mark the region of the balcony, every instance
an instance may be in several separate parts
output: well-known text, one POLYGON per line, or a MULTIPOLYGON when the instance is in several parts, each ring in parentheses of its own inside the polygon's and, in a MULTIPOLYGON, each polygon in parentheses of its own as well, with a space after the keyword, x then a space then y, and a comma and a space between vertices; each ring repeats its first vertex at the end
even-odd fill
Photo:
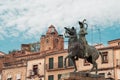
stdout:
MULTIPOLYGON (((46 64, 46 67, 47 71, 53 71, 60 70, 64 70, 65 68, 64 69, 64 64, 61 64, 55 63, 51 66, 48 64, 46 64)), ((73 65, 69 65, 69 67, 67 63, 67 69, 73 69, 75 67, 73 65)))
POLYGON ((39 70, 35 71, 31 70, 29 70, 29 76, 27 78, 29 79, 40 78, 44 77, 44 75, 39 74, 39 70))
POLYGON ((120 68, 120 59, 117 59, 117 67, 120 68))

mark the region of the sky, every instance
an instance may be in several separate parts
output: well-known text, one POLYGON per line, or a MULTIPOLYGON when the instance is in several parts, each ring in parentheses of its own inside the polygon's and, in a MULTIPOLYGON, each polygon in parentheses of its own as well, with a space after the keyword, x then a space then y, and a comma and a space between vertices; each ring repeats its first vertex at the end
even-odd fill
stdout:
MULTIPOLYGON (((86 37, 89 44, 102 43, 106 45, 107 45, 107 41, 120 38, 120 0, 0 0, 0 51, 7 53, 12 50, 20 50, 21 46, 21 44, 33 43, 34 42, 40 41, 40 39, 41 35, 45 34, 48 28, 51 24, 55 26, 60 35, 64 33, 64 27, 70 27, 74 26, 79 32, 79 26, 78 21, 82 21, 84 19, 88 20, 86 22, 88 25, 88 33, 87 37, 86 37)), ((65 47, 67 48, 67 43, 65 43, 65 47)))

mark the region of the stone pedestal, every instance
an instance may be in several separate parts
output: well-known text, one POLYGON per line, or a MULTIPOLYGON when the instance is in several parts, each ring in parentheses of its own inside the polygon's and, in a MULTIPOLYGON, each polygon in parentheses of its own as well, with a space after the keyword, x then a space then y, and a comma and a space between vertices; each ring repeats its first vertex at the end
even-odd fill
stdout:
POLYGON ((103 76, 92 74, 81 72, 69 72, 71 73, 62 74, 61 79, 59 80, 106 80, 103 76))

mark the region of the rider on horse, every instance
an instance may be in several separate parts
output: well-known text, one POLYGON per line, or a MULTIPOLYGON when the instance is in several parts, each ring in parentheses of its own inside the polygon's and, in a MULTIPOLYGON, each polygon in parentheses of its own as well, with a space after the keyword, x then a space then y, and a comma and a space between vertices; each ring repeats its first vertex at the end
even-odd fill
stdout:
POLYGON ((88 25, 85 23, 84 23, 85 20, 86 22, 85 18, 83 21, 84 22, 82 22, 79 21, 80 29, 79 36, 80 40, 82 40, 85 50, 84 49, 84 53, 85 55, 83 56, 87 58, 88 56, 88 52, 87 48, 88 44, 86 38, 84 37, 88 34, 87 31, 87 27, 89 26, 85 27, 84 24, 88 25))
POLYGON ((73 64, 75 69, 74 72, 78 71, 77 70, 76 62, 75 61, 79 59, 77 58, 85 59, 90 63, 93 65, 91 69, 90 71, 89 69, 89 72, 93 71, 95 67, 95 71, 97 75, 97 73, 98 69, 96 61, 99 57, 99 53, 101 56, 103 61, 103 57, 99 51, 93 46, 88 45, 85 37, 87 34, 87 29, 88 25, 85 23, 83 22, 86 20, 82 20, 84 21, 82 22, 79 21, 80 28, 79 37, 78 39, 77 37, 77 33, 75 28, 74 27, 70 28, 65 27, 65 37, 68 37, 69 38, 68 49, 68 54, 65 58, 64 62, 64 66, 66 69, 66 62, 67 58, 71 59, 71 61, 73 64), (85 26, 86 24, 86 28, 85 26))

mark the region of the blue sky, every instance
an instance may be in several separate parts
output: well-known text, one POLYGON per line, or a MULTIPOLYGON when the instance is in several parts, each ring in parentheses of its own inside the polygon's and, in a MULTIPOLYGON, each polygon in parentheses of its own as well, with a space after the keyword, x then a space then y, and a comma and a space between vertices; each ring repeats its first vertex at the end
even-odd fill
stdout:
POLYGON ((70 26, 75 26, 79 32, 79 27, 78 23, 79 19, 81 22, 83 19, 87 19, 87 22, 89 26, 88 31, 87 39, 90 44, 98 43, 100 42, 98 29, 100 29, 101 35, 101 42, 105 44, 106 46, 107 42, 107 41, 115 39, 120 38, 120 4, 120 0, 90 0, 92 1, 86 0, 0 0, 0 51, 2 51, 8 53, 8 51, 15 49, 20 49, 21 44, 26 43, 32 43, 40 40, 40 36, 45 33, 50 25, 53 24, 61 35, 62 34, 64 33, 64 27, 67 26, 72 27, 70 26), (92 30, 93 28, 93 32, 92 30))

